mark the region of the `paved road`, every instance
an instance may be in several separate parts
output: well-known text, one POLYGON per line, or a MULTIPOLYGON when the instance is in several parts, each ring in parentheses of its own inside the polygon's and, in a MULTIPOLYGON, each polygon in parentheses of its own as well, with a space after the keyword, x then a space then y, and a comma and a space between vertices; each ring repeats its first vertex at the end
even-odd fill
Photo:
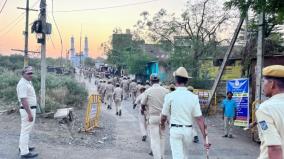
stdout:
MULTIPOLYGON (((209 139, 212 144, 212 148, 210 151, 210 158, 215 159, 256 159, 259 152, 259 145, 251 141, 248 134, 239 129, 236 128, 234 136, 235 138, 232 139, 220 137, 223 135, 223 122, 221 118, 216 116, 207 118, 209 133, 209 139)), ((121 118, 117 117, 116 129, 115 133, 117 134, 116 141, 113 149, 124 147, 124 150, 128 150, 130 152, 136 152, 135 158, 149 158, 146 153, 150 151, 149 145, 139 141, 141 138, 139 133, 138 120, 137 116, 138 110, 134 111, 130 102, 125 100, 123 103, 123 115, 121 118), (139 147, 139 149, 136 148, 139 147)), ((189 151, 192 155, 192 159, 204 159, 205 157, 202 143, 196 144, 193 143, 189 151)), ((170 149, 169 142, 167 139, 166 154, 166 158, 171 158, 171 154, 170 149)), ((87 82, 87 87, 95 91, 95 86, 87 82)), ((114 110, 110 111, 102 109, 114 116, 115 113, 114 110)), ((126 154, 126 158, 133 155, 126 154)))
MULTIPOLYGON (((115 109, 107 110, 105 105, 102 110, 103 117, 101 122, 102 130, 109 130, 111 134, 103 132, 112 140, 101 147, 91 146, 99 144, 95 141, 98 141, 97 136, 91 136, 95 140, 87 140, 94 143, 79 144, 69 143, 67 138, 58 142, 57 140, 61 133, 66 134, 66 129, 58 129, 58 123, 51 120, 47 121, 39 118, 32 137, 32 142, 37 146, 37 150, 40 155, 37 159, 61 159, 65 158, 72 159, 84 159, 88 158, 101 159, 149 159, 153 158, 147 154, 150 150, 148 142, 142 142, 138 124, 138 110, 133 110, 130 101, 123 101, 123 108, 122 117, 115 116, 115 109), (42 127, 46 124, 48 127, 42 127)), ((210 159, 256 159, 259 152, 258 144, 251 142, 250 137, 242 131, 236 130, 235 137, 234 139, 222 138, 223 130, 223 121, 218 117, 211 117, 207 119, 209 130, 209 137, 210 141, 213 145, 210 151, 210 159)), ((19 135, 20 120, 18 114, 14 114, 12 115, 0 115, 0 159, 19 159, 17 147, 19 135)), ((197 144, 193 144, 189 151, 192 154, 191 159, 205 159, 202 143, 197 144)), ((97 92, 92 80, 92 83, 87 82, 81 78, 81 82, 85 82, 90 94, 91 93, 97 92)), ((167 139, 166 154, 166 159, 170 159, 171 157, 170 147, 167 139)), ((80 136, 83 141, 85 137, 91 138, 90 136, 80 136)), ((99 128, 97 131, 101 131, 99 128)))

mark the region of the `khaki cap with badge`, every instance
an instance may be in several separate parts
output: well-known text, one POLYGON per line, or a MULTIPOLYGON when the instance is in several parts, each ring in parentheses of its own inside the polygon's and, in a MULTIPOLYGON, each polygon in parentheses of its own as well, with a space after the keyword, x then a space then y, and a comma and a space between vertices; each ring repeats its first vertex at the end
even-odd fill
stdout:
POLYGON ((184 67, 179 67, 173 74, 174 77, 179 76, 179 77, 188 78, 193 78, 189 76, 188 77, 188 73, 184 67))
POLYGON ((268 66, 263 69, 263 76, 274 77, 280 78, 284 78, 284 66, 282 65, 270 65, 272 66, 268 66))

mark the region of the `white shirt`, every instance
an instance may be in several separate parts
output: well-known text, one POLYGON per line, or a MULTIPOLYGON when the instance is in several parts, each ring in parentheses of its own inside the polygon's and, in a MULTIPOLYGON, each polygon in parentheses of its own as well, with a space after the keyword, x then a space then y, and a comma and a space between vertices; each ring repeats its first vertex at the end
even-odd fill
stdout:
POLYGON ((200 107, 199 100, 198 96, 187 90, 187 88, 183 87, 177 87, 176 90, 170 93, 165 96, 163 108, 162 113, 162 115, 170 116, 170 123, 172 124, 185 125, 192 125, 194 121, 192 121, 194 117, 198 117, 202 115, 201 109, 200 107))
POLYGON ((27 99, 29 106, 37 106, 36 94, 33 86, 31 82, 32 81, 27 81, 26 79, 22 78, 21 79, 18 83, 17 86, 17 94, 19 102, 22 107, 21 98, 27 98, 27 99))

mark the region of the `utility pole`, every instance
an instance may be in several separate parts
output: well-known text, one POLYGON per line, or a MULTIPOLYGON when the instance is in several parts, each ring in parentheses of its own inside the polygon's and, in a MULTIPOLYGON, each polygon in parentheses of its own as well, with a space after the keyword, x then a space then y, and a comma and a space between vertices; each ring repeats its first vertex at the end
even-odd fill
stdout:
POLYGON ((29 33, 28 29, 29 19, 29 11, 37 11, 39 10, 31 9, 29 7, 29 0, 27 0, 26 4, 26 8, 23 8, 17 7, 17 9, 21 9, 26 10, 26 14, 25 29, 24 33, 25 37, 24 52, 24 67, 28 65, 28 51, 29 53, 28 48, 28 37, 29 33))
MULTIPOLYGON (((46 85, 46 33, 44 30, 42 33, 41 51, 41 92, 41 102, 40 102, 43 113, 45 113, 45 103, 46 85)), ((40 5, 40 21, 42 22, 42 26, 46 27, 46 0, 41 0, 40 5)))
POLYGON ((234 33, 234 35, 230 43, 230 45, 223 59, 223 61, 221 65, 218 73, 216 77, 213 85, 211 91, 208 101, 208 106, 206 112, 207 116, 208 115, 210 108, 211 103, 215 93, 217 89, 217 87, 221 79, 223 73, 226 66, 226 64, 232 52, 233 48, 238 36, 241 29, 242 25, 244 21, 244 19, 245 18, 241 17, 238 23, 238 25, 234 33))
POLYGON ((264 23, 264 12, 260 12, 258 16, 258 33, 257 50, 257 61, 255 69, 256 81, 255 99, 256 102, 257 100, 257 103, 260 103, 261 99, 261 91, 262 93, 261 84, 262 76, 263 58, 263 43, 264 39, 263 35, 264 23))

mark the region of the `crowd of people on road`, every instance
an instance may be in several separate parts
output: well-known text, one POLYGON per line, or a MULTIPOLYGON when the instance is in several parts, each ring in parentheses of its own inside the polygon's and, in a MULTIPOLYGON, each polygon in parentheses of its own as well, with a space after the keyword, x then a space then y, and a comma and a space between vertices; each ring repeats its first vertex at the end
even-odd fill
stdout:
MULTIPOLYGON (((149 154, 155 159, 163 159, 165 150, 165 129, 169 128, 170 134, 169 138, 173 159, 187 159, 190 155, 188 150, 193 141, 198 144, 199 140, 196 129, 197 125, 200 130, 206 153, 210 149, 211 145, 208 140, 208 133, 206 124, 201 109, 198 96, 193 93, 193 87, 187 85, 191 78, 184 67, 179 67, 173 74, 175 80, 174 84, 167 86, 160 85, 160 80, 158 74, 151 74, 150 79, 144 82, 125 76, 109 76, 91 69, 85 69, 81 68, 79 74, 87 78, 95 77, 95 84, 103 102, 107 109, 112 109, 114 104, 115 110, 115 115, 122 116, 122 104, 124 100, 130 100, 133 105, 133 109, 139 109, 139 113, 138 118, 142 141, 145 142, 149 137, 151 151, 149 154)), ((262 103, 258 108, 256 112, 257 122, 259 135, 261 142, 259 159, 283 159, 284 155, 284 66, 278 65, 272 65, 263 69, 263 87, 264 93, 269 99, 262 103)), ((22 73, 23 77, 19 82, 17 86, 17 93, 20 104, 21 124, 21 132, 19 146, 19 150, 22 158, 32 158, 38 155, 32 152, 35 148, 29 146, 29 136, 33 126, 35 118, 36 98, 35 92, 31 82, 33 73, 32 68, 29 66, 24 68, 22 73)), ((237 107, 236 102, 232 99, 233 93, 227 91, 227 98, 222 102, 222 106, 224 113, 224 137, 233 138, 232 129, 236 115, 237 107)))
MULTIPOLYGON (((110 78, 103 76, 97 75, 95 79, 95 83, 97 87, 97 90, 101 97, 102 101, 106 106, 107 109, 112 109, 114 103, 116 115, 121 116, 122 114, 122 100, 129 100, 133 105, 133 109, 139 109, 138 118, 139 123, 138 124, 140 128, 142 140, 145 142, 147 138, 149 138, 151 151, 149 154, 153 156, 156 159, 164 158, 165 136, 165 121, 171 128, 171 130, 177 129, 178 130, 185 130, 187 135, 176 138, 175 135, 179 134, 179 132, 171 132, 171 147, 184 147, 181 149, 173 149, 173 158, 187 158, 188 156, 187 151, 182 150, 187 149, 191 142, 199 143, 199 139, 197 133, 196 126, 198 125, 201 129, 204 141, 206 141, 206 127, 199 103, 197 95, 194 95, 192 86, 186 87, 187 82, 190 78, 185 68, 181 67, 175 72, 175 78, 179 81, 176 81, 176 85, 172 84, 168 86, 161 86, 158 74, 152 74, 149 80, 146 80, 144 84, 141 80, 132 79, 128 76, 114 77, 110 78), (181 94, 185 94, 185 96, 176 101, 182 100, 178 103, 183 103, 183 109, 172 109, 177 106, 171 108, 171 102, 166 106, 166 95, 176 92, 179 92, 180 87, 184 87, 184 91, 181 91, 181 94), (162 112, 164 106, 169 110, 164 109, 164 116, 162 112), (197 103, 190 103, 193 99, 197 103), (164 120, 167 115, 169 120, 164 120), (185 111, 187 107, 191 108, 185 111), (188 140, 183 140, 184 137, 188 140)), ((208 143, 204 145, 208 149, 211 145, 208 143)), ((182 107, 178 105, 177 107, 182 107)))

